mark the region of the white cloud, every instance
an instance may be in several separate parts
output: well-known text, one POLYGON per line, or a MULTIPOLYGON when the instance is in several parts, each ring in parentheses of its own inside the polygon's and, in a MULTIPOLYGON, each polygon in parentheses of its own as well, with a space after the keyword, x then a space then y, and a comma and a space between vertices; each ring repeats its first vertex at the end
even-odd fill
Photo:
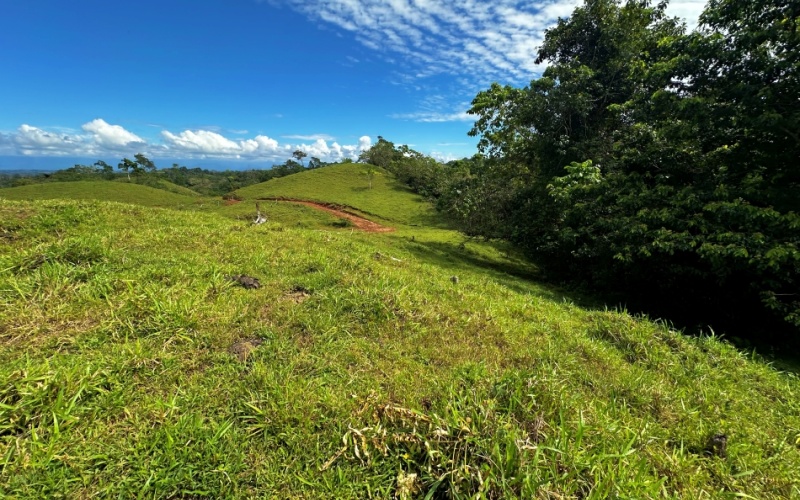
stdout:
POLYGON ((165 139, 167 148, 174 150, 191 154, 227 155, 232 154, 236 154, 242 150, 242 146, 218 133, 206 130, 199 130, 195 131, 187 130, 178 134, 174 134, 166 130, 161 132, 163 138, 165 139))
MULTIPOLYGON (((468 75, 474 83, 482 84, 497 80, 512 83, 525 83, 543 70, 543 66, 535 64, 536 53, 544 38, 544 31, 555 23, 559 17, 568 17, 581 0, 541 0, 537 2, 521 2, 517 0, 363 0, 286 0, 293 8, 306 14, 309 18, 335 25, 344 30, 354 33, 355 38, 367 48, 384 53, 387 60, 399 54, 407 70, 412 67, 417 79, 441 73, 453 75, 468 75)), ((686 17, 690 27, 695 25, 699 14, 705 4, 705 0, 673 0, 667 11, 671 15, 686 17)))
POLYGON ((672 16, 680 17, 686 20, 687 26, 691 29, 695 28, 697 25, 699 17, 706 3, 705 1, 691 0, 671 0, 666 12, 672 16))
POLYGON ((56 132, 51 132, 26 124, 22 124, 11 138, 17 148, 18 152, 25 155, 65 155, 85 152, 87 148, 84 138, 78 135, 56 132))
POLYGON ((391 118, 431 123, 462 121, 466 122, 475 120, 476 119, 465 111, 449 113, 444 113, 429 111, 418 112, 401 114, 396 114, 390 115, 391 118))
POLYGON ((335 139, 335 138, 327 134, 312 134, 308 135, 286 135, 280 136, 288 139, 307 140, 311 140, 315 141, 321 139, 325 141, 331 141, 335 139))
MULTIPOLYGON (((431 91, 418 83, 440 74, 455 78, 453 88, 446 91, 447 95, 472 95, 494 81, 521 86, 541 74, 546 66, 535 62, 547 28, 552 27, 560 17, 568 17, 583 0, 540 0, 536 2, 513 0, 285 0, 292 8, 303 13, 313 20, 330 24, 352 33, 354 38, 367 48, 380 53, 384 59, 402 67, 403 74, 393 76, 390 83, 405 86, 417 92, 431 91)), ((423 104, 417 112, 394 114, 393 118, 426 122, 471 121, 465 112, 458 112, 454 101, 431 110, 423 104)), ((706 0, 673 0, 667 10, 669 15, 686 17, 688 26, 693 29, 706 0)))
POLYGON ((134 148, 143 146, 145 142, 142 138, 130 132, 118 125, 113 125, 109 124, 102 119, 98 118, 83 125, 82 129, 91 134, 94 141, 100 147, 112 150, 120 150, 134 148))
POLYGON ((432 151, 430 156, 440 162, 445 163, 456 160, 464 158, 466 156, 452 153, 447 153, 436 151, 432 151))
MULTIPOLYGON (((293 151, 299 149, 324 161, 336 161, 346 158, 356 159, 362 150, 371 147, 370 136, 362 136, 355 145, 342 145, 332 141, 332 137, 325 134, 286 137, 314 140, 309 144, 299 144, 281 143, 277 140, 264 135, 241 139, 232 139, 219 132, 206 129, 186 130, 176 133, 166 130, 161 131, 160 142, 146 140, 118 125, 112 125, 99 118, 80 126, 83 133, 68 129, 51 128, 47 130, 24 123, 13 133, 0 133, 0 153, 33 156, 76 156, 80 157, 129 156, 140 151, 153 158, 168 158, 183 159, 202 158, 259 160, 279 162, 290 158, 293 151)), ((240 135, 247 131, 231 129, 230 133, 240 135)))

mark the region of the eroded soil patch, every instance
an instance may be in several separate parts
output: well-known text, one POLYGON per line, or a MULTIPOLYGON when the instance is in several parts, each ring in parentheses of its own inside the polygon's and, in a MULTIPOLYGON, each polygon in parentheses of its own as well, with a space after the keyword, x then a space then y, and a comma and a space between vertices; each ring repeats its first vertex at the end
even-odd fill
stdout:
POLYGON ((336 205, 290 198, 264 198, 263 200, 268 201, 289 202, 303 205, 327 212, 335 216, 349 221, 358 229, 367 232, 391 232, 395 230, 394 228, 381 225, 375 222, 369 220, 358 215, 347 211, 336 205))

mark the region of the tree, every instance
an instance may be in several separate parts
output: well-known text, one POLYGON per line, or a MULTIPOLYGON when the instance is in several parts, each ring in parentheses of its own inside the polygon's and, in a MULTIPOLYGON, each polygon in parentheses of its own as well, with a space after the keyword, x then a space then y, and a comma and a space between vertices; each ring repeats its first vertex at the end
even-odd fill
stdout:
POLYGON ((141 168, 138 163, 127 158, 123 158, 118 165, 118 169, 126 173, 129 181, 131 172, 133 172, 135 176, 141 173, 141 168))
POLYGON ((98 173, 103 175, 107 179, 113 178, 113 167, 104 161, 103 160, 99 160, 94 163, 95 168, 98 173))
POLYGON ((395 147, 393 143, 386 140, 381 136, 378 136, 378 142, 360 154, 359 157, 360 162, 368 163, 379 167, 386 168, 390 165, 391 162, 401 157, 401 154, 395 147))
POLYGON ((134 154, 136 164, 140 167, 139 173, 151 173, 156 171, 156 167, 153 161, 152 161, 141 153, 134 154))
POLYGON ((308 168, 311 169, 315 169, 321 167, 323 164, 321 160, 319 158, 315 157, 311 157, 309 161, 309 165, 308 168))
POLYGON ((304 164, 303 160, 306 156, 307 158, 307 153, 303 152, 303 151, 298 149, 293 152, 292 156, 298 161, 299 161, 302 166, 305 167, 304 164))
MULTIPOLYGON (((702 16, 700 31, 684 35, 681 24, 665 16, 664 5, 638 1, 589 0, 547 32, 537 61, 550 63, 542 77, 523 89, 495 85, 476 96, 470 112, 478 117, 471 134, 480 137, 479 148, 496 164, 463 185, 469 195, 488 186, 504 187, 509 196, 487 208, 505 216, 495 218, 503 234, 538 256, 550 271, 598 287, 620 290, 679 308, 711 309, 734 325, 736 313, 755 313, 758 301, 790 323, 800 328, 800 197, 800 172, 795 165, 800 153, 800 36, 797 29, 800 9, 796 2, 759 0, 711 0, 702 16)), ((498 228, 478 226, 489 234, 498 228)))
POLYGON ((375 166, 371 165, 367 165, 364 170, 363 174, 364 174, 368 181, 369 189, 372 189, 373 184, 373 180, 377 172, 377 168, 375 166))

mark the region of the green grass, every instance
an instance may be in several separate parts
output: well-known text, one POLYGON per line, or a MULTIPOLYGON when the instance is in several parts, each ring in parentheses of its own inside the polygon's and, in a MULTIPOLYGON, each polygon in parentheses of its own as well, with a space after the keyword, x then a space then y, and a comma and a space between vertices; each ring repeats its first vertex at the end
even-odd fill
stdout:
POLYGON ((435 210, 420 197, 398 182, 383 170, 379 169, 373 180, 371 190, 365 174, 365 165, 352 163, 326 167, 276 179, 239 189, 236 193, 247 200, 272 197, 290 197, 313 201, 339 204, 355 208, 366 214, 376 216, 388 222, 412 226, 439 226, 443 223, 435 210))
POLYGON ((189 195, 171 192, 161 189, 129 183, 106 181, 78 181, 74 182, 58 182, 35 184, 17 187, 0 189, 0 198, 15 200, 71 199, 80 200, 102 200, 156 207, 185 207, 193 205, 199 201, 196 193, 189 195))
POLYGON ((114 180, 117 182, 128 183, 132 182, 152 187, 174 193, 188 196, 197 197, 201 196, 198 192, 186 187, 178 185, 165 179, 161 179, 149 176, 141 179, 132 178, 130 181, 125 177, 121 177, 114 180))
MULTIPOLYGON (((395 497, 648 498, 800 498, 800 380, 713 337, 689 338, 664 325, 620 312, 580 308, 571 297, 529 279, 536 271, 517 260, 507 248, 467 240, 451 231, 399 224, 399 232, 371 235, 333 226, 334 218, 306 207, 261 202, 270 222, 256 227, 248 222, 255 210, 252 199, 232 206, 209 200, 176 210, 94 201, 0 201, 0 496, 15 498, 81 497, 338 498, 395 497), (255 338, 263 341, 243 362, 229 351, 236 342, 255 338), (242 273, 260 278, 261 288, 247 291, 225 277, 242 273), (709 451, 709 439, 718 432, 727 434, 727 453, 720 457, 709 451)), ((404 192, 375 184, 374 195, 399 196, 402 209, 412 203, 404 192)), ((382 202, 360 198, 345 204, 378 214, 382 202)), ((328 177, 325 189, 344 197, 352 178, 344 175, 341 186, 328 177)), ((298 181, 282 195, 297 197, 303 185, 298 181)), ((319 190, 319 201, 342 203, 319 190)), ((396 222, 415 218, 396 214, 396 222)))

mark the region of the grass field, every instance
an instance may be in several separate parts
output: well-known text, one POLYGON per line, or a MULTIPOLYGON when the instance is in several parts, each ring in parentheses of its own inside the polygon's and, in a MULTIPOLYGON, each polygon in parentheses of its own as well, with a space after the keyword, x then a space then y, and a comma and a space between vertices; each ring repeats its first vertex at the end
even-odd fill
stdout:
MULTIPOLYGON (((150 186, 170 192, 193 197, 197 197, 201 196, 199 193, 188 188, 163 179, 149 179, 145 180, 139 180, 139 182, 151 182, 150 186)), ((114 180, 117 182, 126 183, 131 183, 126 177, 121 177, 114 180)), ((133 182, 136 182, 137 178, 133 178, 133 182)), ((148 185, 147 183, 142 185, 148 185)))
MULTIPOLYGON (((322 169, 251 187, 243 204, 173 204, 182 210, 147 207, 154 199, 135 205, 82 200, 0 201, 0 496, 14 498, 83 497, 336 498, 800 498, 800 380, 713 337, 690 338, 660 324, 619 312, 581 307, 561 292, 530 279, 537 272, 501 247, 470 241, 446 229, 408 226, 431 210, 424 206, 399 214, 420 200, 384 181, 361 198, 345 196, 363 181, 347 166, 340 171, 322 169), (369 234, 336 227, 332 216, 290 204, 267 204, 268 224, 251 226, 252 199, 263 196, 300 197, 345 204, 397 223, 397 233, 369 234), (262 287, 246 290, 228 277, 242 274, 258 278, 262 287), (397 200, 397 214, 379 196, 397 200), (311 187, 325 173, 325 187, 311 187)), ((155 190, 165 207, 173 194, 155 190)))
MULTIPOLYGON (((125 182, 97 181, 77 181, 75 182, 55 182, 35 184, 17 187, 0 189, 0 198, 15 200, 69 199, 80 200, 96 200, 113 201, 153 207, 186 207, 196 204, 198 200, 197 193, 191 194, 181 194, 162 189, 125 182)), ((177 189, 181 187, 167 182, 177 189)))

